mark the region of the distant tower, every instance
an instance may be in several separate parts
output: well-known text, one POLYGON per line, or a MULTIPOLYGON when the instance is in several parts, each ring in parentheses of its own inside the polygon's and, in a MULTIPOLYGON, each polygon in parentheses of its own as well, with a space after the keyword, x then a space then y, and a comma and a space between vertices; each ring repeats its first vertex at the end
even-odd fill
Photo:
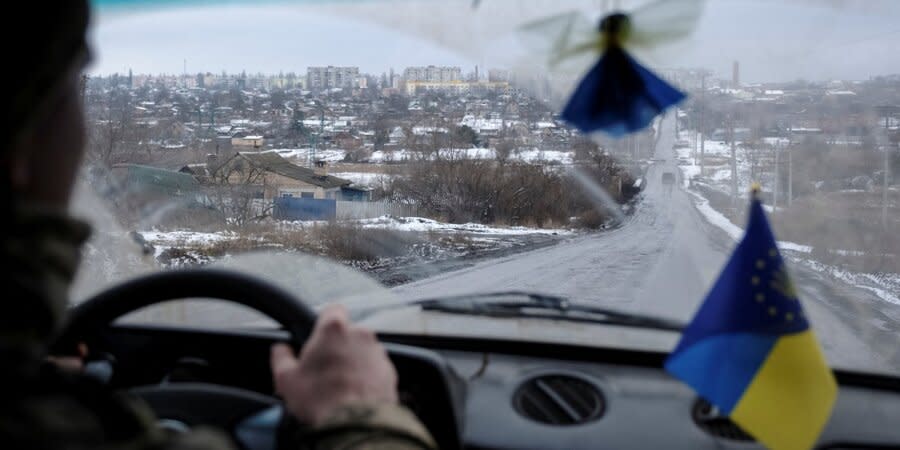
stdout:
POLYGON ((475 68, 475 81, 478 82, 480 80, 479 75, 478 65, 476 65, 475 68))
POLYGON ((128 75, 128 85, 129 89, 132 89, 133 87, 133 76, 132 69, 129 68, 128 75))
POLYGON ((740 69, 739 62, 734 60, 733 65, 733 87, 737 89, 740 85, 740 69))

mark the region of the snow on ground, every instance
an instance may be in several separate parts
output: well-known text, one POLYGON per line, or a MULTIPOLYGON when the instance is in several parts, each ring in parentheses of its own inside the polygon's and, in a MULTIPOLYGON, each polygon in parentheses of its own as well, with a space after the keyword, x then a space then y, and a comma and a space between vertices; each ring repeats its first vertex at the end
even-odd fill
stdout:
MULTIPOLYGON (((675 148, 677 157, 680 161, 678 166, 682 173, 682 181, 685 189, 689 188, 692 178, 696 176, 700 175, 700 166, 695 164, 688 164, 685 162, 693 162, 692 154, 692 148, 675 148)), ((686 139, 688 133, 682 132, 678 134, 681 139, 686 139)))
POLYGON ((708 222, 719 228, 736 241, 741 239, 743 235, 743 229, 733 223, 726 217, 712 207, 707 199, 700 194, 690 189, 688 193, 693 197, 695 206, 708 222))
MULTIPOLYGON (((708 183, 709 187, 730 195, 732 174, 729 160, 731 156, 731 145, 723 141, 712 140, 706 139, 705 144, 705 150, 706 160, 704 181, 708 183)), ((771 193, 774 189, 774 175, 768 171, 762 171, 751 178, 751 163, 748 159, 748 150, 741 147, 742 142, 738 141, 736 147, 737 188, 741 198, 748 198, 751 184, 755 182, 760 183, 764 191, 771 193)), ((675 150, 681 163, 694 162, 694 158, 699 156, 699 147, 695 152, 693 148, 677 148, 675 150)), ((685 185, 689 186, 687 180, 690 176, 699 175, 694 165, 681 165, 681 169, 685 176, 685 185)), ((789 141, 785 138, 773 137, 761 138, 766 144, 776 146, 786 145, 789 141)), ((679 134, 679 139, 691 141, 694 136, 693 130, 682 130, 679 134)))
MULTIPOLYGON (((340 222, 348 224, 358 224, 365 228, 387 229, 401 231, 459 233, 487 235, 554 235, 573 234, 573 230, 561 229, 548 229, 524 227, 507 227, 491 226, 475 223, 457 224, 445 223, 430 219, 418 217, 404 217, 382 216, 377 218, 346 221, 340 222)), ((139 233, 147 243, 152 244, 158 250, 173 247, 203 247, 215 243, 236 239, 240 236, 232 231, 209 232, 181 231, 140 231, 139 233)), ((280 229, 287 231, 327 225, 325 221, 282 221, 277 223, 280 229)))
POLYGON ((305 160, 309 151, 308 149, 273 149, 269 150, 263 151, 263 153, 268 153, 272 152, 276 153, 285 158, 290 159, 295 159, 302 158, 305 160))
MULTIPOLYGON (((368 159, 372 163, 395 162, 409 161, 421 157, 420 153, 411 151, 404 149, 381 151, 380 150, 374 151, 368 159)), ((469 149, 441 149, 441 155, 445 157, 450 157, 470 159, 488 159, 494 157, 493 151, 486 148, 473 148, 469 149)))
POLYGON ((382 185, 384 181, 390 180, 393 176, 389 174, 370 172, 338 172, 330 174, 336 177, 351 181, 355 184, 365 186, 373 187, 382 185))
POLYGON ((714 172, 710 178, 713 181, 719 182, 724 181, 729 181, 731 178, 731 169, 719 169, 714 172))
MULTIPOLYGON (((152 245, 154 252, 154 257, 158 258, 167 250, 174 248, 185 250, 206 248, 215 243, 236 239, 238 237, 235 233, 226 231, 216 232, 172 231, 165 232, 157 231, 143 231, 139 233, 148 244, 152 245)), ((198 254, 192 251, 187 251, 188 255, 198 261, 204 261, 208 262, 208 257, 198 254)))
MULTIPOLYGON (((710 223, 721 229, 733 239, 737 241, 743 237, 744 231, 741 227, 737 226, 721 213, 710 206, 708 200, 700 194, 694 191, 688 191, 694 199, 696 208, 706 219, 710 223)), ((787 250, 802 253, 811 253, 813 247, 786 241, 778 241, 778 245, 781 250, 787 250)))
MULTIPOLYGON (((900 274, 885 273, 875 274, 851 272, 831 265, 827 265, 801 256, 812 252, 813 248, 809 246, 787 241, 778 241, 779 250, 796 253, 790 260, 817 272, 824 273, 848 284, 871 292, 884 301, 900 305, 900 298, 897 294, 900 290, 900 274)), ((707 199, 694 190, 686 190, 692 198, 697 209, 706 219, 710 223, 719 228, 736 241, 741 239, 743 235, 743 229, 733 223, 725 216, 711 207, 707 199)))
POLYGON ((216 232, 173 231, 166 232, 156 231, 144 231, 138 233, 148 242, 155 245, 171 246, 176 245, 201 246, 207 245, 236 238, 236 234, 228 231, 216 232))
MULTIPOLYGON (((301 165, 306 165, 309 153, 309 148, 290 148, 286 149, 276 149, 266 150, 263 152, 274 152, 287 159, 292 159, 300 161, 301 165)), ((343 161, 345 157, 346 151, 342 149, 332 149, 324 150, 320 149, 315 151, 315 159, 331 162, 336 162, 343 161)))
POLYGON ((573 164, 573 152, 546 150, 531 149, 529 150, 521 150, 510 157, 512 159, 527 162, 556 162, 560 164, 573 164))
POLYGON ((791 140, 787 138, 773 137, 764 137, 763 142, 769 145, 776 146, 786 147, 786 146, 790 145, 791 140))
POLYGON ((520 121, 514 120, 508 120, 497 118, 490 118, 476 117, 470 114, 463 117, 463 118, 459 123, 460 126, 467 126, 479 132, 486 131, 496 131, 501 130, 506 127, 514 126, 520 123, 520 121))
POLYGON ((696 176, 700 175, 700 166, 694 165, 683 165, 678 167, 681 169, 683 175, 682 179, 684 187, 687 188, 690 186, 691 179, 696 176))
POLYGON ((900 305, 900 296, 897 295, 900 291, 900 274, 878 274, 856 273, 846 271, 840 268, 824 264, 813 260, 805 259, 797 259, 800 263, 809 268, 818 272, 826 273, 846 283, 869 291, 885 301, 895 304, 900 305))
MULTIPOLYGON (((574 156, 572 152, 535 149, 519 149, 510 155, 509 159, 531 163, 547 163, 572 164, 574 156)), ((496 153, 494 149, 481 147, 474 147, 466 149, 441 149, 440 153, 442 157, 452 159, 496 159, 496 153)), ((390 151, 374 151, 369 159, 372 163, 408 161, 417 158, 420 154, 403 149, 390 151)))
POLYGON ((322 160, 330 162, 334 162, 343 161, 346 155, 346 151, 342 149, 331 149, 327 150, 317 150, 315 153, 315 160, 322 160))
MULTIPOLYGON (((730 156, 731 152, 730 145, 723 141, 706 140, 704 146, 704 154, 708 156, 730 156)), ((740 153, 740 150, 737 151, 740 153)))
POLYGON ((563 229, 547 229, 523 227, 496 227, 473 223, 459 224, 444 223, 430 219, 418 217, 399 217, 383 216, 372 219, 365 219, 357 221, 365 228, 376 228, 403 231, 430 232, 457 232, 488 235, 511 235, 544 234, 558 235, 563 234, 572 234, 574 231, 563 229))
MULTIPOLYGON (((533 148, 516 150, 510 155, 509 159, 532 163, 547 163, 572 164, 574 156, 573 152, 553 150, 544 150, 533 148)), ((496 159, 495 149, 483 147, 474 147, 472 148, 449 148, 440 150, 441 155, 446 158, 467 159, 496 159)), ((386 151, 380 150, 374 151, 368 160, 372 163, 399 162, 414 160, 421 154, 404 149, 386 151)), ((295 163, 305 166, 309 155, 309 148, 282 148, 266 150, 262 152, 274 152, 287 159, 294 160, 295 163)), ((340 149, 329 149, 327 150, 316 150, 315 159, 331 162, 343 161, 347 151, 340 149)))
MULTIPOLYGON (((748 155, 746 150, 740 147, 742 143, 738 142, 736 154, 737 188, 742 198, 747 198, 750 191, 750 186, 755 182, 760 183, 764 191, 772 192, 774 188, 774 177, 771 173, 764 171, 757 174, 755 178, 751 178, 751 163, 747 160, 748 155)), ((707 178, 712 188, 728 193, 731 193, 731 183, 732 175, 729 161, 724 165, 714 165, 706 164, 707 178)), ((723 142, 706 140, 706 154, 730 159, 731 154, 730 145, 723 142)), ((765 138, 778 141, 781 138, 765 138)))

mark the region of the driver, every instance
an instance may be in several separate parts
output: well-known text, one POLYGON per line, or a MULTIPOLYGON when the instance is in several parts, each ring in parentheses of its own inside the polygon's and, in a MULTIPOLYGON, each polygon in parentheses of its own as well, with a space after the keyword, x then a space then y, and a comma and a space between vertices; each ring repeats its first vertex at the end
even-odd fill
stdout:
MULTIPOLYGON (((86 0, 74 0, 63 2, 22 2, 15 5, 15 24, 4 28, 8 66, 0 107, 4 111, 0 174, 0 262, 3 291, 0 304, 0 449, 195 449, 232 448, 233 444, 218 430, 200 430, 172 437, 155 427, 152 413, 142 404, 46 359, 47 344, 60 326, 67 304, 67 292, 79 261, 79 250, 89 233, 88 226, 67 216, 66 211, 85 141, 80 94, 80 74, 88 58, 85 35, 90 11, 86 0)), ((309 427, 285 434, 280 448, 381 448, 414 449, 435 447, 432 437, 411 413, 397 403, 396 371, 371 331, 351 324, 340 306, 323 310, 311 336, 298 356, 286 345, 274 345, 270 355, 276 390, 282 396, 287 412, 309 427)))

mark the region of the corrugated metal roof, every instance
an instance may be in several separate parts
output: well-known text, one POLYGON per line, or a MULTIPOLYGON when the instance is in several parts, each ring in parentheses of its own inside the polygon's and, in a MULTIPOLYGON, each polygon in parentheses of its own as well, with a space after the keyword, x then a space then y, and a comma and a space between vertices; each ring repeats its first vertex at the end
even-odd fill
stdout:
POLYGON ((274 152, 240 152, 235 157, 241 157, 249 162, 256 167, 299 181, 327 189, 350 185, 351 181, 333 176, 317 176, 313 170, 295 165, 274 152))
POLYGON ((192 192, 198 189, 198 181, 190 174, 154 167, 135 164, 115 164, 113 168, 124 169, 127 175, 124 181, 138 190, 160 191, 173 195, 177 195, 192 192))

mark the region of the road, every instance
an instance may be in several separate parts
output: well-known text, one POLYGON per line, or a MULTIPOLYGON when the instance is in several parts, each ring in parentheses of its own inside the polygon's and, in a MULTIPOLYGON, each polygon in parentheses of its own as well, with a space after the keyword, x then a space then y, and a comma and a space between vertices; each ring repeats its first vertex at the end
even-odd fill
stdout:
MULTIPOLYGON (((658 182, 664 172, 672 172, 681 177, 672 148, 674 137, 673 120, 663 121, 655 153, 657 160, 666 160, 649 167, 643 199, 624 225, 616 230, 574 238, 555 246, 483 262, 461 270, 442 274, 394 288, 394 293, 406 298, 418 298, 457 294, 505 290, 528 290, 594 302, 619 309, 685 320, 689 320, 718 274, 735 242, 708 221, 695 208, 690 195, 678 185, 673 189, 658 182)), ((808 316, 831 364, 836 367, 896 372, 900 369, 900 308, 886 303, 863 290, 853 288, 816 273, 791 266, 793 276, 808 316)))

